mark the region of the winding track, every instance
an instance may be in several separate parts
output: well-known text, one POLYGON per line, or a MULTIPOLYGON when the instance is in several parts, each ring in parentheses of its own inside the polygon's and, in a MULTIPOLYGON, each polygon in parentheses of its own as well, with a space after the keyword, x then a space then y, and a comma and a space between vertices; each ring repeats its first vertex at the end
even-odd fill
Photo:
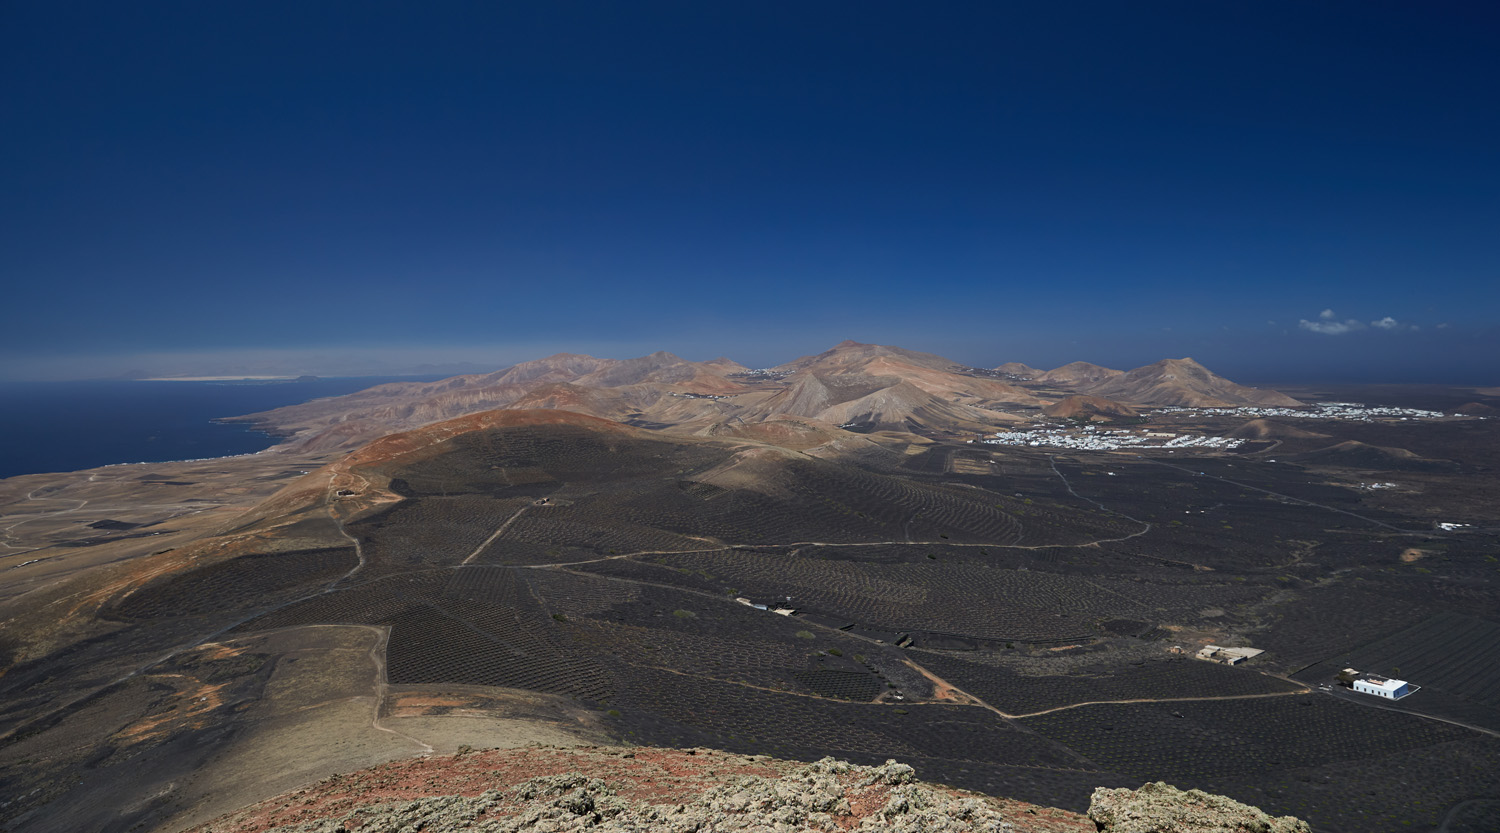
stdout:
POLYGON ((379 720, 388 698, 389 688, 386 661, 386 648, 388 644, 391 628, 364 625, 360 627, 378 632, 378 637, 370 648, 369 655, 374 666, 373 690, 375 694, 370 726, 378 730, 392 734, 421 746, 423 755, 431 755, 434 751, 434 747, 414 737, 385 726, 379 720))
MULTIPOLYGON (((78 511, 88 504, 89 500, 77 499, 78 505, 70 508, 42 513, 37 515, 28 516, 21 520, 0 529, 0 536, 11 541, 18 540, 10 533, 17 527, 44 519, 78 511)), ((10 553, 6 556, 20 555, 48 548, 44 546, 27 549, 22 546, 16 546, 0 540, 0 545, 13 550, 22 550, 18 553, 10 553)), ((38 498, 34 496, 35 489, 25 495, 28 501, 62 500, 76 500, 69 498, 38 498)))

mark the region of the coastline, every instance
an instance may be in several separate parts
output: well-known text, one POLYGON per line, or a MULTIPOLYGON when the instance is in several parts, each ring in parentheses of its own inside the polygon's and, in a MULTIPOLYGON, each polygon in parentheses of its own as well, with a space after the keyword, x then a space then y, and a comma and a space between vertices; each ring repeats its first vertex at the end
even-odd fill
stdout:
POLYGON ((393 381, 410 381, 410 377, 365 377, 275 381, 237 379, 230 381, 189 381, 180 378, 173 383, 138 380, 0 383, 0 396, 8 405, 0 414, 0 434, 7 438, 7 453, 0 463, 0 479, 30 474, 72 472, 135 462, 177 462, 235 457, 265 451, 287 442, 293 433, 251 415, 321 398, 341 396, 393 381))

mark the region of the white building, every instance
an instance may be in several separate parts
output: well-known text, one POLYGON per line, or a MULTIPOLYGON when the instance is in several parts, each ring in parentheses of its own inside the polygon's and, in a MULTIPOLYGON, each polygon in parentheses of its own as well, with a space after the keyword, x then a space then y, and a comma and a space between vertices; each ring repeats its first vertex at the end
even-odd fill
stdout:
POLYGON ((1411 688, 1406 681, 1386 678, 1374 675, 1364 675, 1353 681, 1353 690, 1364 693, 1392 700, 1399 699, 1411 693, 1411 688))

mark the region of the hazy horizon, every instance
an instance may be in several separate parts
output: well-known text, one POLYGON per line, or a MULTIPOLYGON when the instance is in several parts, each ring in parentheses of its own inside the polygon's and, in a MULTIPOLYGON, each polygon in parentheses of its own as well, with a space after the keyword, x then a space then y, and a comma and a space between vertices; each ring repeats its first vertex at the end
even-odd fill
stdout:
MULTIPOLYGON (((695 362, 724 357, 752 368, 772 367, 827 350, 842 340, 800 339, 795 349, 787 342, 770 345, 736 345, 736 349, 717 349, 710 343, 674 347, 645 343, 615 343, 484 346, 435 349, 289 349, 140 354, 98 357, 54 357, 37 365, 0 361, 0 382, 86 381, 131 378, 296 376, 349 377, 459 375, 485 373, 562 353, 580 353, 606 359, 629 359, 664 350, 695 362)), ((1083 347, 1056 346, 1023 350, 1021 355, 993 353, 982 345, 901 342, 873 339, 866 342, 943 355, 961 365, 988 368, 1015 361, 1045 371, 1077 360, 1125 370, 1172 358, 1193 358, 1216 372, 1244 383, 1329 384, 1422 384, 1492 386, 1500 383, 1485 359, 1436 369, 1391 354, 1388 364, 1370 365, 1365 345, 1353 344, 1344 354, 1330 353, 1315 367, 1298 362, 1298 353, 1277 351, 1272 362, 1265 353, 1238 354, 1233 339, 1202 340, 1197 344, 1162 344, 1196 349, 1172 351, 1118 350, 1096 343, 1083 347)), ((1479 341, 1454 334, 1453 344, 1479 341)))

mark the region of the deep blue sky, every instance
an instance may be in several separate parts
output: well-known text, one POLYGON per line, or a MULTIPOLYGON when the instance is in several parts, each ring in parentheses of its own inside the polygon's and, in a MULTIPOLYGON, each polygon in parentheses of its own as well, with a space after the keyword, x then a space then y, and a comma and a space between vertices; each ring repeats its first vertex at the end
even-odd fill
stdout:
POLYGON ((19 0, 0 6, 0 278, 0 378, 259 369, 322 373, 450 360, 502 364, 565 349, 622 357, 659 349, 768 366, 849 338, 932 350, 975 365, 1017 360, 1048 367, 1078 358, 1121 367, 1188 354, 1236 376, 1500 382, 1500 9, 1489 3, 1274 2, 678 3, 97 2, 19 0))

